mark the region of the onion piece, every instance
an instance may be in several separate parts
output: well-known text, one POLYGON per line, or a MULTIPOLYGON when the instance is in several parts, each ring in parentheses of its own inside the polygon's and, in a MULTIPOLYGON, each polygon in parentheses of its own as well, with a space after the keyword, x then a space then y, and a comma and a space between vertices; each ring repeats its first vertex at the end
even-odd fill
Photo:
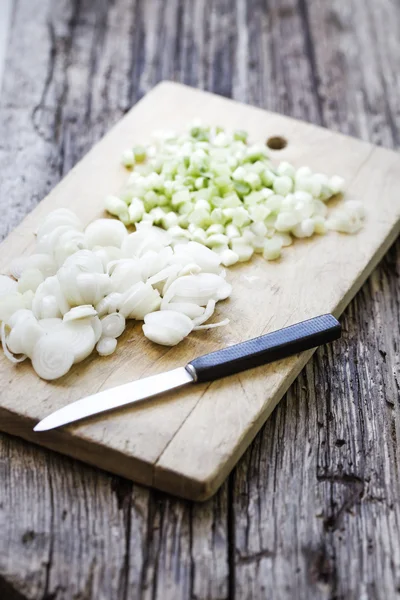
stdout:
POLYGON ((31 268, 24 270, 18 282, 18 290, 21 294, 29 290, 35 292, 40 284, 44 281, 44 277, 42 272, 37 268, 31 268))
POLYGON ((53 254, 54 254, 54 258, 58 266, 60 266, 64 263, 66 259, 74 254, 79 251, 86 248, 83 234, 79 232, 74 231, 70 231, 63 234, 56 245, 53 254))
POLYGON ((96 350, 97 350, 100 356, 108 356, 112 354, 115 350, 117 345, 117 340, 113 337, 101 337, 96 346, 96 350))
POLYGON ((193 323, 191 319, 182 313, 173 311, 158 311, 145 315, 142 329, 145 336, 152 341, 161 345, 174 346, 184 339, 193 329, 193 323))
POLYGON ((0 297, 0 321, 8 321, 13 314, 18 310, 26 308, 25 301, 23 295, 17 292, 1 296, 0 297))
POLYGON ((76 230, 73 226, 69 225, 62 225, 57 227, 48 234, 42 237, 38 242, 36 248, 37 252, 38 252, 52 256, 54 254, 56 247, 60 245, 60 242, 63 236, 66 234, 74 236, 82 234, 76 230))
POLYGON ((78 274, 75 281, 76 290, 82 301, 78 304, 88 304, 95 305, 105 296, 110 292, 111 283, 108 275, 96 273, 85 273, 87 272, 78 274))
POLYGON ((179 244, 174 247, 174 256, 176 260, 184 261, 184 263, 191 262, 196 264, 203 271, 209 273, 217 273, 221 263, 221 259, 214 251, 199 243, 191 240, 188 244, 179 244))
POLYGON ((85 249, 77 252, 71 256, 67 258, 64 264, 65 267, 75 267, 82 272, 103 274, 104 272, 103 265, 101 260, 95 253, 90 250, 85 250, 85 249))
POLYGON ((78 230, 84 229, 80 220, 75 213, 67 209, 60 209, 50 213, 47 216, 39 227, 36 233, 37 237, 37 240, 41 240, 45 236, 49 234, 58 227, 63 226, 67 226, 72 227, 78 230))
POLYGON ((125 328, 126 324, 124 316, 120 313, 115 312, 101 318, 102 334, 105 337, 117 338, 122 334, 125 328))
POLYGON ((110 262, 119 260, 123 257, 120 249, 116 247, 112 246, 108 246, 104 247, 97 246, 93 248, 94 254, 102 261, 104 272, 107 273, 108 266, 110 262))
POLYGON ((72 349, 74 356, 74 363, 80 362, 89 356, 95 347, 95 334, 91 325, 87 322, 71 321, 63 324, 63 327, 56 331, 61 343, 63 341, 72 349))
POLYGON ((18 310, 12 314, 10 318, 5 321, 5 322, 11 329, 16 326, 17 323, 21 321, 22 322, 27 319, 31 318, 33 315, 32 311, 29 309, 24 308, 18 310))
POLYGON ((85 241, 89 249, 99 245, 104 246, 113 246, 120 248, 123 241, 128 235, 127 229, 123 223, 114 219, 98 219, 88 225, 85 231, 85 241))
POLYGON ((39 269, 42 273, 44 277, 54 275, 58 267, 52 257, 47 254, 41 253, 37 253, 27 257, 23 257, 13 260, 10 265, 10 273, 17 279, 19 279, 24 271, 28 269, 35 268, 39 269))
POLYGON ((203 325, 199 325, 194 327, 193 330, 205 330, 219 327, 226 326, 231 321, 227 318, 217 323, 203 325))
POLYGON ((167 280, 171 276, 177 276, 179 270, 179 266, 175 265, 171 265, 166 267, 147 279, 147 283, 149 283, 153 286, 157 284, 167 280))
POLYGON ((60 318, 47 318, 38 320, 39 324, 45 332, 49 332, 51 333, 63 328, 63 320, 60 318))
POLYGON ((205 310, 204 308, 196 304, 188 302, 176 303, 178 302, 172 302, 163 306, 161 310, 173 310, 177 312, 181 312, 190 318, 193 319, 200 317, 204 314, 205 310))
POLYGON ((81 305, 76 307, 71 308, 63 317, 63 321, 66 322, 84 319, 88 317, 92 317, 97 315, 97 312, 92 305, 81 305))
POLYGON ((211 298, 208 302, 203 314, 200 316, 193 319, 193 322, 195 326, 199 326, 206 322, 213 314, 215 309, 216 301, 212 299, 211 298))
POLYGON ((70 369, 74 361, 74 353, 71 346, 66 339, 61 339, 58 332, 51 334, 47 334, 40 338, 33 349, 32 358, 32 365, 37 374, 43 379, 51 381, 59 378, 66 374, 70 369))
POLYGON ((190 276, 184 276, 177 279, 172 283, 164 297, 162 305, 163 307, 174 298, 176 302, 192 302, 206 307, 207 302, 212 298, 216 301, 226 299, 230 294, 232 289, 231 285, 218 275, 206 273, 199 273, 201 274, 190 276))
POLYGON ((0 275, 0 296, 3 296, 15 292, 19 291, 17 288, 18 285, 16 281, 5 275, 0 275))
POLYGON ((124 292, 137 283, 143 281, 141 265, 137 259, 126 259, 119 261, 115 264, 109 264, 109 270, 111 267, 111 278, 110 276, 112 290, 116 292, 124 292))
POLYGON ((34 315, 37 319, 54 318, 61 317, 62 315, 60 310, 58 304, 57 300, 55 296, 51 294, 47 294, 40 292, 36 292, 32 304, 32 310, 34 315))
POLYGON ((3 322, 1 325, 1 341, 3 349, 5 355, 12 363, 16 364, 24 361, 27 357, 26 355, 23 355, 18 358, 17 358, 12 354, 8 348, 7 344, 6 333, 6 324, 3 322))
POLYGON ((95 308, 99 317, 106 315, 104 314, 109 314, 117 311, 117 309, 121 303, 122 293, 112 292, 106 296, 97 304, 95 308))
POLYGON ((102 335, 102 325, 100 320, 98 316, 97 316, 90 318, 90 325, 92 326, 95 336, 95 343, 97 343, 98 342, 102 335))
POLYGON ((146 227, 128 235, 124 240, 121 247, 122 255, 128 258, 141 256, 146 252, 150 250, 159 251, 163 249, 164 247, 169 245, 171 238, 167 232, 157 227, 146 227))
POLYGON ((126 319, 131 318, 139 320, 143 319, 146 314, 156 310, 160 307, 161 302, 160 293, 149 284, 139 282, 129 290, 123 294, 120 305, 119 310, 126 319))
POLYGON ((11 330, 7 342, 10 351, 15 354, 26 354, 28 357, 32 356, 34 347, 37 341, 46 333, 32 314, 29 318, 18 321, 16 325, 11 330))

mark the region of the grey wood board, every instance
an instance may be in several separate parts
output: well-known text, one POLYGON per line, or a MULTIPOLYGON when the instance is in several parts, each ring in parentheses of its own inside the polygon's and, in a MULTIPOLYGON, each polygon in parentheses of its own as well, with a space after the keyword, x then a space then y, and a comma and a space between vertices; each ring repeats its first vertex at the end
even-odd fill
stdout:
MULTIPOLYGON (((200 507, 143 489, 5 435, 0 435, 0 524, 0 596, 9 599, 120 598, 273 599, 390 599, 398 597, 400 583, 399 520, 399 409, 400 245, 398 241, 355 299, 342 318, 347 369, 342 370, 342 357, 325 350, 318 351, 257 437, 227 483, 211 501, 200 507), (325 399, 317 405, 311 392, 315 384, 325 391, 325 399)), ((0 202, 4 214, 0 227, 4 237, 127 109, 160 79, 173 79, 326 126, 392 148, 398 147, 400 93, 398 79, 400 52, 398 41, 400 6, 388 0, 313 2, 242 0, 144 1, 81 1, 19 0, 14 11, 0 105, 0 202)))

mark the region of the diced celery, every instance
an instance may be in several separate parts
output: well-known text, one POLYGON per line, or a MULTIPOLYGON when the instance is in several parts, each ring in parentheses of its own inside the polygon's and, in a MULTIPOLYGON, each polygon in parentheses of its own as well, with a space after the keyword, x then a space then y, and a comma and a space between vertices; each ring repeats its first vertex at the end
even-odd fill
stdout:
POLYGON ((137 163, 141 163, 145 161, 146 157, 146 152, 145 148, 141 146, 138 146, 133 148, 133 153, 135 162, 137 163))
POLYGON ((248 182, 240 181, 235 181, 234 184, 234 188, 237 194, 241 196, 245 196, 250 193, 251 189, 251 187, 248 182))
POLYGON ((173 194, 172 197, 171 204, 174 208, 178 207, 183 204, 190 202, 190 193, 188 190, 184 189, 173 194))
POLYGON ((235 130, 233 135, 234 139, 246 143, 248 135, 248 133, 244 130, 235 130))

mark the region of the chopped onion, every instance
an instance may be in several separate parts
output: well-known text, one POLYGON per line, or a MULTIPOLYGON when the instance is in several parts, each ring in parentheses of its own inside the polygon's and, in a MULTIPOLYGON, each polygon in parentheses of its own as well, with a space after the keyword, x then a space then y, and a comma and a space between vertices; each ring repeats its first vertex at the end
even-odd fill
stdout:
POLYGON ((193 323, 191 319, 182 313, 173 311, 160 311, 147 314, 144 318, 144 324, 142 328, 145 336, 150 340, 161 345, 174 346, 184 339, 193 329, 193 323))
POLYGON ((71 211, 67 209, 60 209, 55 211, 54 211, 47 216, 40 226, 37 231, 37 239, 39 240, 45 236, 49 234, 58 227, 66 225, 74 228, 78 230, 82 230, 83 228, 82 224, 76 214, 71 211))
POLYGON ((106 296, 97 304, 95 308, 99 317, 103 316, 103 315, 112 313, 116 311, 120 304, 122 296, 122 293, 112 292, 106 296))
POLYGON ((44 280, 43 273, 39 269, 35 268, 31 268, 23 271, 22 275, 18 281, 18 290, 21 294, 31 289, 34 293, 38 287, 44 280))
POLYGON ((96 246, 114 246, 120 249, 123 240, 127 237, 128 233, 125 226, 119 221, 111 219, 98 219, 88 225, 85 231, 85 241, 88 248, 92 248, 96 246))
POLYGON ((95 316, 90 319, 90 325, 92 326, 95 336, 95 343, 97 343, 101 337, 102 335, 102 325, 99 317, 95 316))
POLYGON ((43 379, 48 380, 53 380, 61 377, 69 371, 74 361, 74 352, 68 340, 60 338, 59 332, 45 335, 38 340, 33 350, 32 357, 32 365, 37 374, 43 379))
POLYGON ((12 314, 10 318, 5 321, 6 324, 11 328, 15 327, 17 323, 21 321, 21 322, 32 317, 33 315, 32 311, 28 309, 24 308, 18 310, 12 314))
POLYGON ((14 292, 21 291, 16 289, 18 285, 17 282, 9 277, 4 275, 0 275, 0 296, 2 296, 10 294, 14 292))
POLYGON ((117 338, 122 334, 125 328, 125 319, 123 314, 115 312, 101 318, 102 334, 105 337, 117 338))
POLYGON ((28 269, 36 268, 40 270, 44 277, 54 275, 57 269, 57 265, 51 256, 42 253, 40 254, 32 254, 32 256, 15 259, 10 266, 10 273, 17 279, 19 279, 24 271, 28 269))
POLYGON ((45 333, 45 332, 33 315, 31 313, 31 317, 23 320, 21 318, 11 330, 7 342, 10 351, 15 354, 24 354, 31 358, 34 347, 37 342, 45 333))
POLYGON ((71 309, 64 315, 63 320, 65 322, 84 319, 90 317, 96 316, 97 312, 92 305, 80 305, 71 309))
POLYGON ((115 350, 117 345, 117 340, 113 337, 101 337, 96 346, 96 349, 100 356, 108 356, 112 354, 115 350))
POLYGON ((95 273, 103 274, 104 272, 102 261, 95 253, 90 250, 81 250, 69 257, 65 260, 64 267, 76 267, 80 272, 95 273))
POLYGON ((128 258, 141 256, 146 252, 150 250, 159 251, 170 243, 170 237, 166 231, 156 227, 149 227, 151 228, 142 229, 128 235, 124 240, 121 247, 121 250, 124 256, 128 258))
POLYGON ((206 322, 213 314, 215 309, 216 302, 214 299, 210 299, 208 302, 204 312, 201 316, 193 318, 193 323, 195 326, 199 326, 206 322))
POLYGON ((112 289, 116 292, 125 292, 134 285, 139 282, 142 282, 142 268, 140 262, 134 259, 124 259, 119 261, 115 264, 109 265, 109 269, 111 266, 111 283, 112 289))
POLYGON ((204 273, 180 277, 173 282, 164 296, 163 307, 172 300, 176 302, 192 302, 201 306, 206 306, 208 301, 212 298, 216 301, 225 299, 231 294, 231 285, 224 280, 221 276, 214 274, 204 273))
POLYGON ((147 313, 157 310, 160 306, 161 301, 159 292, 153 288, 150 284, 144 284, 143 282, 139 282, 129 290, 122 295, 119 311, 126 319, 131 318, 139 320, 143 319, 147 313))
POLYGON ((1 341, 4 353, 7 359, 16 364, 17 363, 23 362, 27 357, 26 355, 22 355, 18 358, 17 359, 9 349, 7 345, 6 332, 6 325, 3 321, 3 323, 1 323, 1 341))
POLYGON ((195 326, 193 330, 206 330, 220 327, 225 326, 231 322, 227 318, 217 323, 208 324, 195 326))
POLYGON ((0 296, 0 321, 8 321, 13 314, 18 310, 26 308, 24 299, 23 295, 17 292, 16 292, 0 296))
POLYGON ((93 350, 95 345, 95 334, 91 325, 86 322, 75 321, 71 321, 63 324, 63 327, 57 330, 57 335, 61 343, 63 340, 73 352, 74 356, 74 363, 80 362, 89 356, 93 350))
POLYGON ((123 257, 121 251, 118 247, 111 246, 101 247, 97 246, 93 248, 94 254, 102 261, 104 272, 107 273, 107 269, 110 262, 119 260, 123 257))
POLYGON ((46 318, 44 319, 40 319, 38 322, 45 332, 54 332, 58 330, 63 328, 63 320, 60 318, 46 318))
POLYGON ((195 319, 202 316, 206 310, 204 308, 196 304, 188 302, 179 303, 175 302, 171 302, 163 305, 162 310, 172 310, 176 312, 180 312, 192 319, 195 319))

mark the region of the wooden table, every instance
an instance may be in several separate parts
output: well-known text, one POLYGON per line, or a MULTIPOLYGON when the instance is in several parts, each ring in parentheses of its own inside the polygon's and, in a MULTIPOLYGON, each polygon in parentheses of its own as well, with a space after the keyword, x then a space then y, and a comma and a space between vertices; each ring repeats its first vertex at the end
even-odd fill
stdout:
MULTIPOLYGON (((400 327, 400 245, 398 241, 356 297, 342 319, 344 332, 342 343, 318 351, 213 500, 198 506, 146 489, 6 435, 0 435, 0 598, 7 600, 129 600, 133 599, 184 600, 395 599, 400 593, 400 487, 399 483, 400 387, 399 331, 400 327), (315 388, 324 401, 315 403, 315 388)), ((0 104, 0 236, 5 236, 122 114, 159 80, 172 79, 313 122, 392 148, 398 146, 400 135, 399 41, 400 5, 390 0, 296 0, 113 0, 19 0, 15 6, 0 104)))

